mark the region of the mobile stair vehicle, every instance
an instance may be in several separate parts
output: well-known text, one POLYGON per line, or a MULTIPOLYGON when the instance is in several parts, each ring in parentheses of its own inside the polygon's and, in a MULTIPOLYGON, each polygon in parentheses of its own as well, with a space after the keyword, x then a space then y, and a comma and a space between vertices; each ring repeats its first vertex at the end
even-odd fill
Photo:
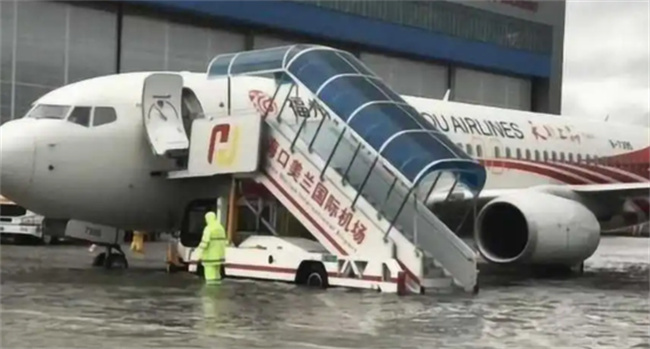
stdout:
MULTIPOLYGON (((477 254, 431 211, 423 203, 433 193, 467 191, 476 198, 485 184, 486 170, 434 127, 354 56, 347 52, 323 46, 295 45, 284 47, 219 55, 208 66, 208 78, 223 81, 222 87, 215 95, 228 94, 224 115, 204 115, 193 120, 188 143, 168 131, 162 136, 161 125, 145 125, 153 151, 162 156, 187 156, 187 169, 166 174, 169 181, 203 176, 230 175, 234 184, 231 195, 214 204, 227 224, 231 243, 226 252, 225 274, 229 276, 380 290, 384 292, 411 293, 459 288, 468 292, 478 292, 477 254), (265 194, 256 196, 256 200, 275 202, 290 213, 313 237, 284 236, 274 214, 264 213, 245 192, 247 187, 262 187, 265 194), (266 233, 237 240, 235 207, 245 207, 263 219, 266 233)), ((157 103, 157 96, 180 94, 182 77, 168 73, 156 73, 148 77, 144 85, 143 108, 157 103)), ((196 214, 195 240, 182 236, 176 254, 191 264, 198 260, 196 249, 203 221, 202 214, 196 214)))

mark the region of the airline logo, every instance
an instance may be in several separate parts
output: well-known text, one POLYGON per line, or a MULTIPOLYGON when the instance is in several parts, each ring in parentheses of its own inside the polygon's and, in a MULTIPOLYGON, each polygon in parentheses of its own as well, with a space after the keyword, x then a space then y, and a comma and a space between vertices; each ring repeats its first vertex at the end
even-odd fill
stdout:
POLYGON ((224 167, 228 167, 233 164, 237 156, 239 147, 239 127, 228 124, 220 124, 214 126, 211 132, 208 153, 208 164, 216 164, 224 167))
POLYGON ((265 92, 258 90, 249 90, 249 98, 258 112, 263 116, 265 115, 272 116, 277 116, 278 111, 278 107, 274 100, 267 94, 265 92))

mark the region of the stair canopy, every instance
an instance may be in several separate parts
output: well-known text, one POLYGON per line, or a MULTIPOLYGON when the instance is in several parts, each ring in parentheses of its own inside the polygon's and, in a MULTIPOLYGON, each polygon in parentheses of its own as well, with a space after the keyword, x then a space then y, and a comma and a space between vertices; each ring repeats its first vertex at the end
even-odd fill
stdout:
POLYGON ((248 75, 281 74, 304 86, 323 104, 398 171, 414 188, 430 173, 444 171, 456 174, 460 182, 476 195, 482 190, 486 179, 486 169, 449 140, 447 136, 440 132, 354 56, 347 52, 323 46, 303 44, 219 55, 214 58, 208 68, 208 78, 229 77, 248 75))

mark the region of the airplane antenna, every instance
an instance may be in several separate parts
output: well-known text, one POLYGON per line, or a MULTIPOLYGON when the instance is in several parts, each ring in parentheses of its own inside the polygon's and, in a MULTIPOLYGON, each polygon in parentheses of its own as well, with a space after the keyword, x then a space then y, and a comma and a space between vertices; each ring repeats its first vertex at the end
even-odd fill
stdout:
POLYGON ((607 115, 604 121, 607 122, 609 118, 610 114, 607 114, 607 115))
POLYGON ((443 98, 443 101, 448 101, 449 99, 450 93, 450 89, 447 89, 447 90, 443 98))

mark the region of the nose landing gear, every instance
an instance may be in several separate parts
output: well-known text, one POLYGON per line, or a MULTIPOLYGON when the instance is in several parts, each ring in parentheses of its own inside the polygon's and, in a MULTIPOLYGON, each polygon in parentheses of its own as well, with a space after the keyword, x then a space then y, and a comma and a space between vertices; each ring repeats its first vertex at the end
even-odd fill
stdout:
POLYGON ((93 260, 92 265, 95 267, 103 267, 107 269, 128 269, 128 262, 126 257, 124 253, 119 245, 114 245, 112 246, 106 246, 106 252, 99 253, 93 260))

